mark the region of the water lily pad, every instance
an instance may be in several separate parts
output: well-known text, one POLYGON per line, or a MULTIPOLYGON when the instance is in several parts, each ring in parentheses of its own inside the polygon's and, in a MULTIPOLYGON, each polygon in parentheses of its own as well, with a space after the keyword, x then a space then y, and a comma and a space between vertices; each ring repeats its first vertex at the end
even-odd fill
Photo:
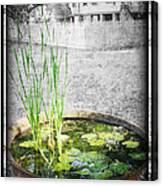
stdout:
POLYGON ((113 175, 112 171, 108 170, 103 171, 105 172, 97 172, 92 174, 91 177, 95 179, 107 179, 113 176, 113 175))
POLYGON ((76 156, 80 154, 82 152, 78 149, 76 148, 72 148, 66 152, 68 155, 72 156, 76 156))
POLYGON ((72 162, 71 166, 75 169, 80 169, 84 167, 87 167, 88 165, 88 163, 86 162, 82 162, 80 161, 76 160, 72 162))
POLYGON ((77 158, 77 160, 84 162, 91 162, 89 163, 96 162, 97 161, 106 159, 106 156, 103 154, 96 151, 91 151, 87 152, 84 152, 80 154, 77 158))
POLYGON ((108 168, 108 163, 107 165, 106 161, 102 160, 98 160, 100 161, 96 161, 95 163, 89 164, 89 169, 93 172, 99 172, 103 171, 108 168))
POLYGON ((101 131, 107 131, 105 130, 110 131, 114 130, 113 129, 113 126, 106 125, 102 125, 100 124, 95 126, 96 131, 101 132, 99 131, 103 132, 101 131))
POLYGON ((105 141, 101 139, 93 139, 89 141, 89 144, 92 146, 103 146, 105 143, 105 141))
POLYGON ((132 159, 137 160, 145 160, 146 158, 146 156, 144 152, 138 152, 140 153, 134 152, 133 153, 129 153, 129 155, 132 159))
POLYGON ((124 140, 124 136, 122 134, 115 132, 112 133, 108 132, 100 132, 102 133, 98 133, 99 138, 102 139, 106 139, 104 140, 111 139, 117 141, 123 141, 124 140))
POLYGON ((89 134, 85 134, 81 136, 81 138, 85 138, 89 140, 96 139, 97 137, 97 135, 93 133, 87 133, 89 134))
POLYGON ((32 141, 28 140, 30 141, 25 141, 19 144, 20 147, 29 148, 33 148, 35 146, 35 142, 33 141, 32 141))
POLYGON ((122 144, 126 146, 126 148, 137 148, 139 146, 139 142, 137 141, 124 141, 122 144))
POLYGON ((86 168, 83 169, 75 172, 77 173, 81 175, 82 175, 86 176, 91 174, 90 170, 86 168))

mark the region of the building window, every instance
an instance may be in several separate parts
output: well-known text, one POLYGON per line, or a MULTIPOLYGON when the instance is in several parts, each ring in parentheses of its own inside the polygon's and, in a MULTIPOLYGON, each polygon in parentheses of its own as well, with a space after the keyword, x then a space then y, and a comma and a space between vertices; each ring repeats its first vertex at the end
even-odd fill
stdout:
POLYGON ((84 20, 84 16, 80 15, 79 17, 79 21, 82 22, 84 20))
POLYGON ((112 19, 112 14, 104 14, 103 16, 103 20, 106 21, 111 21, 112 19))
POLYGON ((97 20, 100 21, 100 15, 97 15, 97 20))
POLYGON ((72 3, 72 7, 76 7, 76 4, 74 3, 72 3))
POLYGON ((87 6, 87 3, 83 3, 83 6, 87 6))
POLYGON ((93 5, 97 5, 97 3, 95 2, 90 3, 93 5))
POLYGON ((91 22, 93 22, 93 15, 91 15, 91 22))
POLYGON ((120 13, 116 13, 115 15, 116 19, 116 21, 120 21, 120 13))
POLYGON ((74 17, 72 17, 72 22, 74 22, 74 17))

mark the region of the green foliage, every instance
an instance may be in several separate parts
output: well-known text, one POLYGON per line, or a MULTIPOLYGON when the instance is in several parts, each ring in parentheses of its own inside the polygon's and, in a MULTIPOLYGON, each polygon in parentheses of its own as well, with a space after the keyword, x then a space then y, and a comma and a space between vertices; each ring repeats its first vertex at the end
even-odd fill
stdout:
POLYGON ((108 165, 105 160, 101 160, 97 161, 93 163, 89 164, 89 169, 93 172, 101 172, 108 168, 108 165))
POLYGON ((64 153, 65 154, 61 154, 59 158, 59 162, 57 162, 54 166, 55 171, 59 171, 58 172, 65 170, 63 171, 67 171, 71 169, 71 165, 69 164, 71 160, 72 159, 70 159, 68 154, 64 153))
POLYGON ((111 172, 108 168, 107 170, 106 170, 103 172, 98 172, 92 173, 91 178, 98 179, 108 179, 113 176, 112 170, 111 172))
POLYGON ((129 157, 130 157, 135 160, 145 160, 146 158, 146 154, 143 152, 131 152, 133 153, 129 153, 129 157))
POLYGON ((62 162, 57 162, 55 166, 54 165, 54 170, 58 172, 65 171, 69 171, 71 167, 70 164, 62 162))
POLYGON ((110 132, 112 133, 108 132, 100 132, 102 133, 98 133, 99 138, 104 139, 111 139, 117 141, 123 141, 124 139, 124 135, 121 134, 117 132, 110 132))
POLYGON ((109 168, 113 173, 121 175, 128 171, 129 167, 128 165, 122 162, 115 162, 110 164, 109 168))
POLYGON ((137 141, 124 141, 122 144, 126 146, 126 148, 137 148, 139 146, 139 142, 137 141))
MULTIPOLYGON (((115 142, 119 142, 124 140, 124 135, 121 134, 116 131, 110 132, 105 132, 101 131, 101 132, 92 133, 88 133, 81 136, 82 139, 86 139, 91 146, 103 146, 107 144, 108 148, 109 146, 110 151, 113 147, 108 144, 108 140, 111 142, 109 143, 113 142, 111 143, 115 145, 115 142)), ((110 130, 112 129, 114 128, 110 128, 110 130)))
POLYGON ((108 162, 107 164, 108 159, 105 155, 100 153, 96 151, 91 151, 87 152, 78 154, 76 158, 75 159, 79 161, 75 163, 77 164, 75 168, 76 168, 80 169, 76 171, 76 173, 81 175, 82 176, 89 176, 90 178, 97 179, 104 179, 108 178, 112 176, 112 172, 108 169, 108 162))
POLYGON ((105 143, 106 142, 102 139, 98 139, 98 136, 96 134, 92 133, 88 133, 88 134, 81 135, 83 136, 80 138, 86 139, 91 146, 103 146, 105 143))

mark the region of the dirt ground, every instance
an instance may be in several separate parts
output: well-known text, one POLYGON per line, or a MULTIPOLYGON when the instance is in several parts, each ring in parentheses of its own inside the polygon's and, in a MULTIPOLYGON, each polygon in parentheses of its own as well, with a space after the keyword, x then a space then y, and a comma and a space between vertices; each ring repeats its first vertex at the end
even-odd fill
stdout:
MULTIPOLYGON (((146 102, 147 98, 146 91, 146 57, 145 48, 141 47, 142 48, 137 48, 125 50, 105 51, 91 51, 77 50, 69 49, 69 70, 68 87, 65 105, 65 112, 72 110, 81 109, 90 110, 105 113, 111 114, 115 116, 121 117, 136 123, 141 126, 145 128, 146 124, 146 102)), ((17 92, 17 88, 11 83, 11 80, 8 80, 8 100, 7 113, 8 121, 10 124, 17 119, 25 115, 21 104, 16 92, 17 92)), ((11 44, 8 51, 8 68, 13 72, 11 73, 17 74, 15 63, 12 55, 11 48, 18 46, 14 44, 11 44)), ((34 58, 38 60, 37 67, 37 71, 41 70, 40 64, 39 47, 35 46, 34 51, 34 58)))

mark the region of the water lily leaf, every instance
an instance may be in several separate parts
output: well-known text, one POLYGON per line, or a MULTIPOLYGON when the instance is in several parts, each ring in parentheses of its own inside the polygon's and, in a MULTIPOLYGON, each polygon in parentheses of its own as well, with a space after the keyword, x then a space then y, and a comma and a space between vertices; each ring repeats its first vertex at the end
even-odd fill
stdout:
POLYGON ((123 141, 124 139, 124 135, 123 135, 119 133, 114 133, 114 135, 113 139, 115 139, 117 141, 123 141))
POLYGON ((111 132, 101 132, 99 133, 98 134, 99 138, 101 139, 108 140, 106 139, 111 139, 117 141, 123 141, 124 140, 124 136, 121 134, 117 132, 109 133, 111 132))
POLYGON ((106 125, 102 125, 100 124, 95 126, 96 131, 101 132, 99 131, 103 132, 101 131, 107 131, 105 130, 110 131, 112 131, 114 127, 112 126, 106 125))
POLYGON ((35 142, 33 141, 32 141, 28 140, 30 141, 25 141, 19 144, 20 147, 29 148, 33 148, 35 146, 35 142))
POLYGON ((113 134, 109 132, 100 132, 99 134, 98 132, 98 137, 101 139, 113 139, 113 134))
POLYGON ((96 151, 91 151, 87 152, 84 152, 79 155, 76 159, 82 162, 92 162, 90 163, 94 162, 106 159, 106 156, 103 154, 96 151))
POLYGON ((100 170, 100 172, 108 168, 108 163, 107 165, 106 161, 102 161, 104 160, 100 161, 96 161, 95 163, 89 164, 89 169, 93 172, 99 172, 100 170))
POLYGON ((71 166, 76 169, 80 169, 84 167, 87 167, 88 165, 88 163, 87 162, 83 162, 76 160, 72 162, 71 166))
POLYGON ((137 160, 145 160, 146 158, 145 153, 143 152, 138 152, 140 153, 134 152, 133 153, 129 153, 129 155, 132 159, 137 160))
POLYGON ((91 174, 90 170, 86 168, 83 169, 75 172, 81 175, 86 176, 91 174))
POLYGON ((79 149, 75 148, 72 148, 66 152, 68 155, 72 156, 76 156, 80 154, 81 153, 79 149))
POLYGON ((89 144, 92 146, 103 146, 105 143, 105 141, 101 139, 93 139, 89 141, 89 144))
POLYGON ((90 140, 98 138, 97 137, 97 135, 93 133, 87 133, 89 134, 85 134, 81 136, 82 139, 86 138, 86 139, 90 140))
POLYGON ((127 171, 128 171, 129 167, 128 165, 122 162, 113 162, 115 163, 111 163, 109 167, 112 172, 116 174, 122 175, 123 174, 127 171))
POLYGON ((126 146, 126 148, 137 148, 139 146, 139 142, 137 141, 124 141, 122 144, 126 146))
POLYGON ((91 177, 95 179, 107 179, 113 176, 113 174, 111 170, 106 170, 103 172, 97 172, 92 174, 91 177))

